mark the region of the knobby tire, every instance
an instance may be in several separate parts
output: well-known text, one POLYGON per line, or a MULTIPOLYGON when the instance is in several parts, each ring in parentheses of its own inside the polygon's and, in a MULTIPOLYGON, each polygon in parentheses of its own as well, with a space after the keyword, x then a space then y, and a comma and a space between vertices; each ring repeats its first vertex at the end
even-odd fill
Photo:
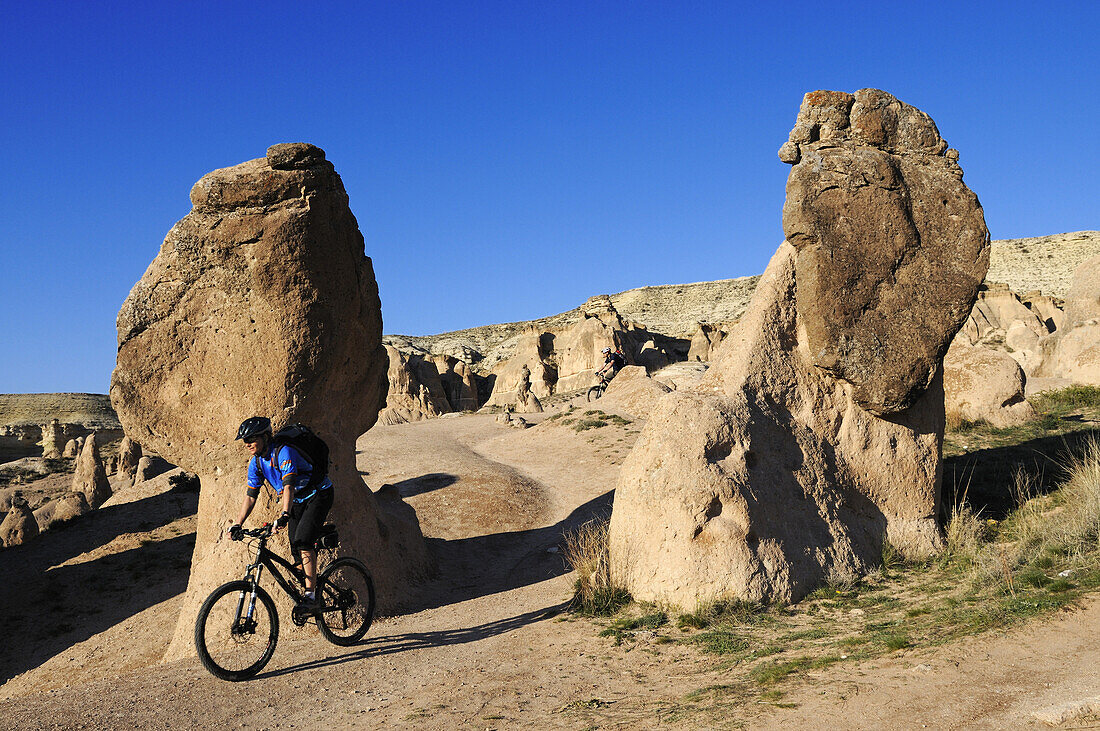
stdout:
POLYGON ((273 656, 278 637, 278 617, 274 602, 262 587, 257 587, 253 619, 255 627, 243 627, 240 615, 246 611, 252 586, 247 580, 236 580, 220 586, 205 600, 198 613, 195 628, 195 645, 203 666, 216 677, 230 681, 246 680, 260 672, 273 656), (244 591, 243 602, 239 599, 244 591))
POLYGON ((323 637, 331 643, 342 646, 348 646, 359 642, 369 629, 374 616, 376 599, 374 585, 369 571, 360 560, 349 557, 344 557, 336 560, 323 570, 318 579, 318 598, 323 608, 317 615, 319 629, 323 637))

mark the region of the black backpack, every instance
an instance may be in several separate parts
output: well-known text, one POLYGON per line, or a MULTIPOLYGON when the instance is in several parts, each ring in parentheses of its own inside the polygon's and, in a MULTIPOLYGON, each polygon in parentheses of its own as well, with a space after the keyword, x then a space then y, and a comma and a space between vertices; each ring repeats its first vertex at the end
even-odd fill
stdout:
POLYGON ((306 426, 299 423, 295 423, 285 426, 273 435, 276 450, 285 444, 294 447, 311 466, 312 470, 307 487, 314 487, 327 476, 329 464, 329 448, 325 442, 306 426))

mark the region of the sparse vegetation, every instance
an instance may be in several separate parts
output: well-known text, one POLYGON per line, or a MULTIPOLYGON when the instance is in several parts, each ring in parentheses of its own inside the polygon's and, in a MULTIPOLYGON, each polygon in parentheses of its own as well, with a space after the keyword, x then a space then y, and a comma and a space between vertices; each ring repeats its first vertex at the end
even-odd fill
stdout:
POLYGON ((1100 588, 1100 439, 1092 438, 1060 458, 1059 471, 1066 476, 1057 489, 1044 494, 1037 476, 1019 469, 1005 488, 1013 507, 1001 520, 985 518, 968 503, 965 486, 949 510, 945 549, 938 557, 908 562, 890 543, 883 544, 882 569, 862 578, 831 573, 825 585, 792 607, 762 605, 738 600, 711 601, 668 622, 645 619, 664 615, 652 605, 629 605, 619 611, 599 634, 619 644, 645 643, 654 650, 673 641, 715 656, 723 668, 744 668, 741 679, 723 686, 710 686, 685 698, 686 703, 715 700, 716 694, 769 702, 776 687, 786 680, 837 664, 942 644, 965 636, 1011 625, 1073 604, 1085 592, 1100 588), (647 624, 656 637, 638 636, 637 629, 647 624))
POLYGON ((546 421, 560 420, 561 425, 569 426, 576 432, 585 431, 611 425, 624 427, 632 423, 632 420, 613 414, 608 414, 600 410, 586 410, 582 415, 576 415, 574 405, 567 410, 547 418, 546 421))
POLYGON ((563 557, 570 568, 576 572, 572 605, 575 611, 588 616, 612 616, 630 601, 630 595, 626 590, 613 584, 608 545, 608 533, 609 523, 607 518, 597 518, 583 524, 575 530, 567 530, 564 535, 563 557))
POLYGON ((1045 391, 1037 395, 1032 401, 1033 405, 1038 409, 1049 412, 1062 410, 1069 411, 1077 409, 1100 409, 1100 386, 1074 385, 1059 390, 1045 391))

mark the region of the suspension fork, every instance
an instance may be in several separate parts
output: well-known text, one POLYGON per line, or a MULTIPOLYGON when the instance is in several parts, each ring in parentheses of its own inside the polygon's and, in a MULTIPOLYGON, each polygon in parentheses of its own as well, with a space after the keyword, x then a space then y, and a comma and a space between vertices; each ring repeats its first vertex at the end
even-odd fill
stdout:
POLYGON ((246 568, 246 579, 250 584, 250 589, 247 593, 247 609, 242 618, 242 612, 245 608, 246 592, 242 591, 238 601, 237 618, 251 621, 253 618, 257 592, 263 568, 262 557, 266 542, 261 541, 257 549, 255 562, 246 568))

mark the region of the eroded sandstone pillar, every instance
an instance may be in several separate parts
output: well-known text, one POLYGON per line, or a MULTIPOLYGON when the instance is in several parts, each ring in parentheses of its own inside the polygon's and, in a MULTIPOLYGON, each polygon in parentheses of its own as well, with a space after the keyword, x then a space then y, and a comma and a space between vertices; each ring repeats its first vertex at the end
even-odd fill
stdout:
POLYGON ((613 574, 637 599, 669 602, 690 610, 700 601, 726 596, 768 601, 795 601, 830 577, 855 576, 879 562, 886 539, 910 555, 926 555, 943 545, 938 516, 944 411, 941 363, 950 341, 968 316, 988 267, 989 239, 978 198, 964 185, 957 161, 927 115, 876 89, 853 94, 822 91, 807 94, 781 159, 792 165, 783 217, 786 237, 761 279, 748 310, 719 348, 710 370, 694 389, 674 392, 660 399, 621 472, 609 529, 613 574))
MULTIPOLYGON (((153 262, 127 298, 118 316, 119 350, 111 387, 111 400, 128 437, 201 478, 197 536, 187 594, 167 658, 190 655, 194 617, 200 603, 214 587, 242 574, 248 557, 241 543, 230 542, 223 532, 236 515, 245 489, 247 453, 234 439, 239 422, 252 415, 269 415, 277 427, 292 420, 310 425, 329 445, 336 502, 329 516, 341 527, 342 551, 362 558, 373 571, 382 612, 400 605, 408 585, 425 571, 430 560, 413 510, 394 496, 376 497, 362 481, 355 464, 355 439, 373 425, 385 399, 387 358, 381 344, 382 322, 376 280, 342 182, 320 148, 300 143, 272 146, 265 157, 206 174, 191 190, 192 211, 173 226, 153 262)), ((274 519, 274 503, 266 490, 250 523, 274 519)), ((285 537, 271 544, 286 553, 285 537)))

